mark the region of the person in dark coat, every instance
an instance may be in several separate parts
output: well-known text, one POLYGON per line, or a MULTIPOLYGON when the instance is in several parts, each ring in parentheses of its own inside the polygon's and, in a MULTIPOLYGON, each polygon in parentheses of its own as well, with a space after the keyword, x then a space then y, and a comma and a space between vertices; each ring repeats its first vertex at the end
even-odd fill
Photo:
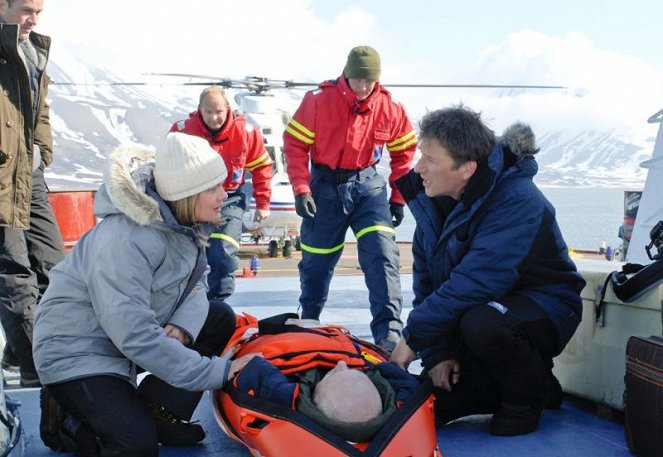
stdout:
POLYGON ((49 78, 46 69, 50 50, 51 38, 34 31, 44 7, 44 0, 2 0, 0 4, 0 84, 3 94, 0 98, 0 318, 6 339, 1 364, 3 369, 20 372, 20 386, 37 388, 40 384, 32 356, 32 338, 35 308, 48 285, 50 269, 64 258, 65 246, 53 210, 48 200, 44 169, 53 162, 53 144, 47 92, 49 78))
POLYGON ((420 135, 421 157, 412 171, 398 181, 398 185, 417 223, 413 243, 413 275, 414 303, 401 339, 390 360, 405 369, 418 356, 436 388, 436 420, 439 425, 470 414, 494 413, 490 431, 497 435, 518 435, 536 430, 543 407, 558 407, 562 401, 560 385, 552 373, 552 358, 559 354, 572 336, 581 318, 582 304, 580 293, 585 284, 568 255, 568 249, 555 218, 555 209, 532 181, 538 169, 534 156, 538 152, 533 132, 524 124, 513 124, 498 140, 478 115, 463 105, 431 112, 422 119, 420 135))

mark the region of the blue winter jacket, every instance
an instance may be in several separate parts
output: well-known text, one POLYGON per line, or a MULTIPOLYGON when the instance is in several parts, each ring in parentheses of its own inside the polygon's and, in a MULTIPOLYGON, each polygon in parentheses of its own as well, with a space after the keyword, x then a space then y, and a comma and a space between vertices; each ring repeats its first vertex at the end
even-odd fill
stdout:
POLYGON ((486 160, 479 165, 458 203, 449 197, 426 197, 420 176, 413 171, 399 180, 398 185, 417 223, 413 243, 413 270, 414 308, 410 314, 403 334, 409 346, 423 358, 424 365, 430 368, 441 361, 455 358, 455 332, 462 314, 471 307, 513 295, 519 295, 535 303, 546 312, 557 332, 560 353, 580 322, 582 307, 580 292, 585 284, 568 255, 568 250, 556 221, 554 208, 532 181, 539 167, 531 155, 520 155, 516 147, 511 148, 498 142, 486 160))

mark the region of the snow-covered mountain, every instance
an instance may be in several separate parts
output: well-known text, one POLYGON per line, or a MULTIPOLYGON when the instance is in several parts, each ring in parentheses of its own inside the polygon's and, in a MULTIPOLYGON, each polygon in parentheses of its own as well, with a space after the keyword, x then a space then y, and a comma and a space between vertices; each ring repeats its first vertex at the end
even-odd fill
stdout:
MULTIPOLYGON (((55 146, 55 161, 46 174, 51 189, 76 188, 96 188, 101 181, 103 160, 114 147, 131 142, 154 145, 158 138, 166 132, 174 121, 185 117, 195 108, 200 87, 192 86, 180 86, 164 83, 164 85, 53 85, 48 89, 55 146)), ((642 129, 637 131, 624 128, 602 131, 579 125, 575 131, 563 130, 537 131, 537 137, 541 151, 538 155, 539 169, 537 181, 540 185, 561 186, 612 186, 625 187, 642 185, 647 174, 638 164, 651 157, 656 133, 643 135, 642 129)), ((54 61, 49 66, 50 77, 57 83, 86 81, 107 82, 122 80, 103 69, 87 67, 77 62, 78 67, 72 70, 72 64, 67 62, 68 73, 54 61)), ((294 93, 274 95, 283 98, 283 109, 292 110, 294 93)))
POLYGON ((54 82, 49 89, 50 114, 54 140, 54 162, 47 171, 47 177, 50 188, 97 188, 102 179, 103 162, 109 153, 120 144, 134 143, 155 144, 159 136, 167 132, 174 121, 187 116, 187 112, 196 107, 196 101, 188 97, 180 97, 172 91, 163 93, 163 97, 159 96, 159 87, 153 87, 151 91, 145 90, 146 86, 118 85, 65 85, 73 81, 89 80, 99 82, 119 80, 100 69, 90 69, 86 78, 72 78, 59 67, 56 62, 50 62, 49 73, 54 82))
POLYGON ((640 163, 652 157, 655 140, 655 130, 651 136, 641 133, 643 129, 631 131, 623 127, 605 131, 591 130, 593 129, 581 130, 579 125, 579 130, 573 132, 567 131, 558 131, 536 132, 540 149, 537 159, 539 164, 538 183, 544 185, 599 187, 621 187, 638 186, 645 182, 646 170, 640 167, 640 163))

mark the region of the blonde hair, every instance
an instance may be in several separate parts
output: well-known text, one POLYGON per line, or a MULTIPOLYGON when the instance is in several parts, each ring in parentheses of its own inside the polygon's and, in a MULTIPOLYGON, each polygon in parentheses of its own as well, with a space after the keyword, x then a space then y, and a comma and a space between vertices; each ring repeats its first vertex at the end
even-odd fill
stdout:
POLYGON ((227 106, 229 103, 225 91, 221 87, 217 86, 211 86, 204 89, 201 93, 199 99, 199 106, 201 105, 206 97, 211 94, 215 94, 221 96, 227 106))
POLYGON ((173 201, 166 201, 167 205, 168 205, 177 221, 182 225, 190 227, 196 224, 195 215, 195 208, 199 194, 195 194, 188 197, 173 201))
MULTIPOLYGON (((195 209, 199 194, 195 194, 175 201, 164 201, 172 211, 173 215, 179 224, 185 226, 190 227, 194 226, 197 222, 195 218, 195 209)), ((209 237, 202 232, 198 232, 198 245, 204 247, 209 247, 209 237)), ((215 223, 212 225, 219 225, 215 223)))

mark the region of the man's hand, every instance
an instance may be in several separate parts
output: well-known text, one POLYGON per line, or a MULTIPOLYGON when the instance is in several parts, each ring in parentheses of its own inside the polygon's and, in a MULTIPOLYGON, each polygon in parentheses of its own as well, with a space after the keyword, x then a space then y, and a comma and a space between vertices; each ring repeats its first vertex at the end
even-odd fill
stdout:
POLYGON ((434 386, 450 392, 453 385, 457 384, 460 378, 460 365, 458 361, 452 359, 443 361, 434 366, 432 369, 428 370, 428 374, 432 381, 434 386))
POLYGON ((407 344, 404 338, 401 338, 394 349, 390 357, 390 361, 401 368, 407 370, 411 362, 416 359, 416 354, 407 344))
POLYGON ((305 218, 313 218, 317 211, 315 203, 313 198, 310 193, 303 193, 295 196, 295 202, 296 212, 300 217, 305 218))
POLYGON ((261 353, 250 353, 235 360, 231 361, 230 367, 228 375, 228 380, 230 380, 255 357, 261 357, 264 355, 261 353))
POLYGON ((256 223, 260 223, 267 218, 270 214, 270 213, 269 209, 256 209, 254 216, 254 220, 256 223))
POLYGON ((179 341, 185 346, 189 344, 189 338, 187 334, 182 330, 178 327, 171 324, 166 324, 164 328, 166 335, 179 341))
POLYGON ((392 217, 392 223, 394 227, 398 227, 401 223, 404 217, 404 208, 402 204, 391 202, 390 205, 390 210, 392 217))

